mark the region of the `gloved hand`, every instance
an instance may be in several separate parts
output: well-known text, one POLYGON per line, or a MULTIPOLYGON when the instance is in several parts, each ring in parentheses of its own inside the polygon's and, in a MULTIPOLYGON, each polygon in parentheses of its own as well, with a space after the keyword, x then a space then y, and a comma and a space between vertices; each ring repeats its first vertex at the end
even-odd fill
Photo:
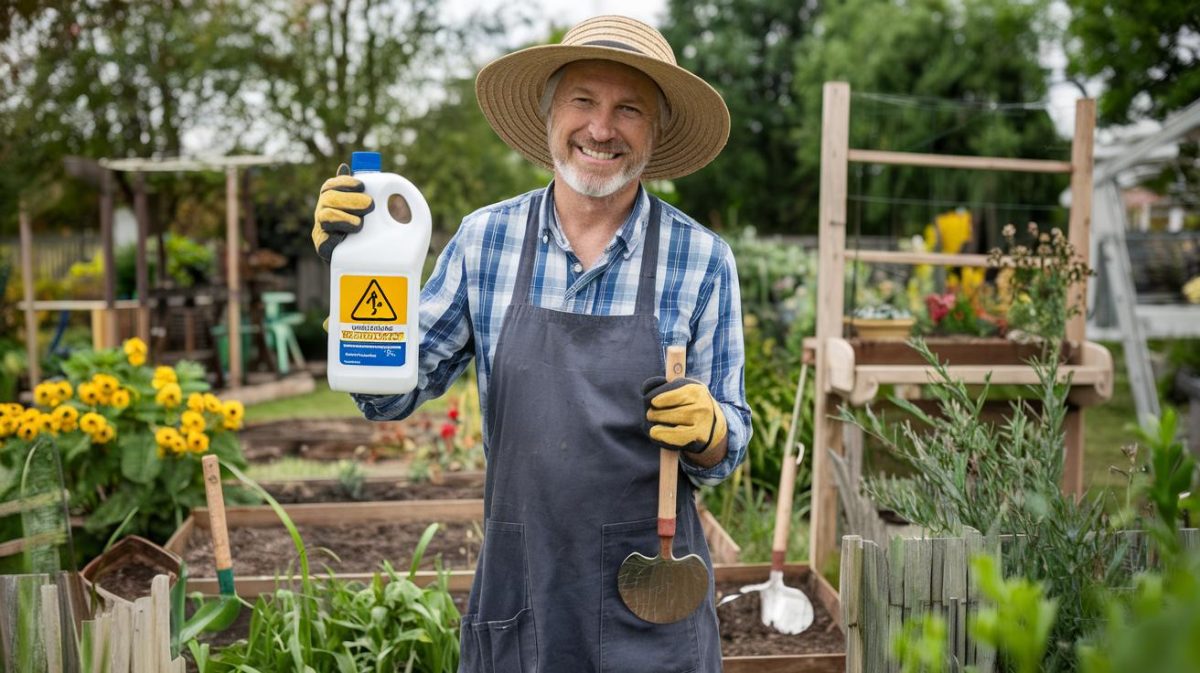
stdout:
POLYGON ((363 217, 374 209, 374 203, 370 196, 364 193, 364 184, 350 175, 350 169, 345 163, 338 167, 337 176, 326 181, 322 186, 314 214, 314 226, 312 230, 312 239, 318 255, 327 262, 330 262, 333 249, 349 234, 358 232, 361 228, 363 217))
POLYGON ((669 382, 663 376, 648 378, 643 384, 643 395, 646 412, 646 430, 651 439, 662 448, 700 453, 721 443, 727 436, 727 423, 723 412, 705 384, 693 379, 679 378, 669 382))

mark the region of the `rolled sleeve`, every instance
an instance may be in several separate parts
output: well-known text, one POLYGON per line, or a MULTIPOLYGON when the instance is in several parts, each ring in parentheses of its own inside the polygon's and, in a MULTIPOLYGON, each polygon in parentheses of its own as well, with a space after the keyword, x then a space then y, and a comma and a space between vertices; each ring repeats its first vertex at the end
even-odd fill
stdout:
POLYGON ((744 461, 751 434, 751 414, 746 400, 744 380, 744 347, 739 289, 735 260, 727 245, 722 243, 719 248, 720 254, 715 256, 711 282, 701 289, 702 304, 693 323, 688 365, 689 375, 706 382, 725 416, 728 430, 727 453, 724 459, 715 466, 704 468, 682 461, 683 469, 695 485, 716 485, 728 477, 744 461))

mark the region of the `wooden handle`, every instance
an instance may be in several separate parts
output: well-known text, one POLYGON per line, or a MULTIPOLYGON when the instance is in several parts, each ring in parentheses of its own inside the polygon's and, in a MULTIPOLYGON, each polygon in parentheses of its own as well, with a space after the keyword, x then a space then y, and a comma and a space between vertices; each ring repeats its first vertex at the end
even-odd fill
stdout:
POLYGON ((781 467, 781 478, 778 493, 772 549, 772 570, 782 570, 786 554, 796 475, 798 466, 796 461, 792 460, 792 450, 801 420, 801 411, 808 369, 807 362, 802 366, 795 398, 791 425, 785 443, 781 467))
MULTIPOLYGON (((660 449, 660 470, 658 512, 658 532, 661 541, 663 558, 671 558, 671 542, 675 534, 675 522, 679 452, 667 449, 660 449)), ((666 348, 666 379, 670 381, 683 377, 686 371, 686 348, 677 345, 666 348)))
POLYGON ((215 563, 221 595, 230 595, 234 594, 232 575, 232 561, 229 543, 218 456, 210 454, 202 457, 202 464, 209 516, 210 530, 213 546, 215 563))

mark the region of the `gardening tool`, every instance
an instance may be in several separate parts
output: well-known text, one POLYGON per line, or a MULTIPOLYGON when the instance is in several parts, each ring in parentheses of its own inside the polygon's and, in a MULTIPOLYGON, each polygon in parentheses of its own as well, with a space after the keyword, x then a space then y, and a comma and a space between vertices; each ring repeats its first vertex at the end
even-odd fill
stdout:
POLYGON ((809 364, 803 363, 793 409, 792 422, 785 445, 778 493, 772 550, 771 568, 767 582, 740 587, 740 593, 722 599, 721 604, 729 602, 740 596, 755 592, 760 593, 762 623, 783 633, 794 635, 802 632, 811 626, 814 617, 812 604, 804 592, 783 584, 783 569, 787 547, 794 488, 797 469, 804 456, 804 445, 800 444, 797 458, 793 461, 791 453, 800 419, 800 414, 809 364))
MULTIPOLYGON (((672 545, 676 528, 676 505, 679 452, 661 448, 658 505, 658 535, 660 539, 660 553, 652 559, 634 551, 623 562, 618 573, 618 591, 625 605, 638 617, 648 622, 662 624, 680 621, 692 613, 703 601, 708 591, 709 583, 708 569, 701 556, 690 554, 680 559, 674 558, 672 545)), ((681 346, 669 346, 666 355, 666 378, 673 381, 685 375, 685 348, 681 346)))
MULTIPOLYGON (((182 622, 182 602, 178 604, 180 623, 179 632, 174 636, 176 645, 187 642, 202 632, 213 632, 225 630, 236 620, 242 607, 242 600, 237 597, 232 567, 218 457, 210 454, 203 457, 202 465, 209 515, 209 526, 213 544, 214 558, 218 580, 219 596, 217 600, 204 603, 186 622, 182 622)), ((185 578, 181 578, 181 583, 186 583, 185 578)))

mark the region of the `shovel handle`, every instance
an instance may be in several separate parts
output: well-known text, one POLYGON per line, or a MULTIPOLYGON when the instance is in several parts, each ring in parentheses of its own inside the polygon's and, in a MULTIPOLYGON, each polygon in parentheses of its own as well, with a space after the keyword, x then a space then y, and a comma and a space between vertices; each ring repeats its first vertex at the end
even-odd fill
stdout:
MULTIPOLYGON (((676 505, 679 452, 667 449, 660 449, 660 469, 658 511, 658 531, 661 547, 661 557, 665 559, 672 558, 672 543, 676 528, 676 505)), ((677 345, 667 347, 666 356, 665 378, 670 381, 683 377, 686 372, 686 347, 677 345)))
POLYGON ((218 579, 219 591, 220 595, 235 595, 232 568, 232 562, 229 544, 225 509, 221 484, 219 461, 217 456, 210 454, 202 457, 202 465, 209 516, 210 532, 213 544, 215 565, 218 579))
POLYGON ((792 459, 792 450, 801 420, 800 415, 809 365, 805 362, 802 366, 795 398, 791 426, 788 431, 782 459, 780 484, 778 492, 771 560, 773 570, 778 571, 782 570, 787 550, 795 482, 798 467, 797 461, 792 459))

